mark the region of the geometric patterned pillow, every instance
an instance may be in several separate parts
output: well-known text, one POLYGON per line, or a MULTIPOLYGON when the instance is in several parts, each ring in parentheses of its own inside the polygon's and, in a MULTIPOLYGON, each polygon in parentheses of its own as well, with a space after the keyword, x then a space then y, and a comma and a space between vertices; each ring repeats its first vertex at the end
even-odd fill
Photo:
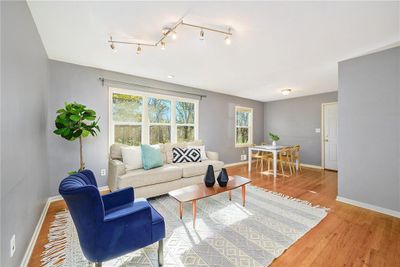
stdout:
POLYGON ((183 148, 175 147, 172 149, 173 155, 173 163, 177 163, 194 162, 201 162, 201 154, 200 149, 190 148, 183 148))

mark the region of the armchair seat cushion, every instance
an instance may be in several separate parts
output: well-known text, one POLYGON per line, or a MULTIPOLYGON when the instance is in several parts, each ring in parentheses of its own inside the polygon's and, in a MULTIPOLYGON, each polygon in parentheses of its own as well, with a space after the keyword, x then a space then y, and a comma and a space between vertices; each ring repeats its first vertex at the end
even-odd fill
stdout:
POLYGON ((206 173, 208 165, 212 165, 214 169, 214 171, 219 171, 223 168, 224 164, 222 161, 212 160, 206 160, 201 162, 185 163, 176 163, 172 165, 179 166, 179 168, 182 168, 182 177, 186 178, 195 177, 193 176, 203 175, 206 173))
POLYGON ((118 178, 119 180, 118 184, 120 188, 127 187, 138 187, 156 184, 167 182, 179 179, 182 177, 182 169, 177 166, 172 165, 168 164, 161 167, 148 170, 140 169, 132 170, 123 175, 118 178))
POLYGON ((152 242, 155 242, 159 240, 165 236, 165 223, 163 218, 157 211, 157 210, 152 207, 151 206, 152 222, 152 242))

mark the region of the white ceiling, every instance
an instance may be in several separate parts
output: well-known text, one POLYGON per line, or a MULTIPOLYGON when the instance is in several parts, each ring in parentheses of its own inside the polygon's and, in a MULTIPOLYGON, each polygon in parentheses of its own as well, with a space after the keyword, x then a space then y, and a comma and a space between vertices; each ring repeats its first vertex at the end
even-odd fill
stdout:
POLYGON ((29 1, 29 6, 49 57, 51 59, 100 68, 229 94, 262 101, 267 101, 333 91, 337 90, 337 62, 395 43, 400 41, 399 2, 236 2, 87 2, 29 1), (199 30, 181 27, 178 31, 178 40, 167 42, 167 49, 163 51, 157 48, 144 48, 141 55, 135 55, 136 46, 119 46, 117 54, 112 52, 107 42, 111 34, 115 39, 153 41, 160 37, 160 33, 163 26, 175 23, 184 15, 187 22, 224 29, 231 25, 233 29, 232 45, 228 46, 223 43, 224 36, 206 32, 206 41, 199 41, 199 30), (293 88, 293 93, 287 97, 283 96, 279 91, 284 88, 293 88), (167 75, 174 75, 174 79, 169 79, 167 75))

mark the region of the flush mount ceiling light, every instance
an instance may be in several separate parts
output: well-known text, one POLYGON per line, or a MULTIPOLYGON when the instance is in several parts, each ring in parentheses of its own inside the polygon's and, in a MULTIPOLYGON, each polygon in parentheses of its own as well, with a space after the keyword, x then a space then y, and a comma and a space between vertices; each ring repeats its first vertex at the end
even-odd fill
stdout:
POLYGON ((168 75, 167 77, 170 79, 174 78, 174 75, 168 75))
POLYGON ((109 41, 111 49, 115 52, 116 50, 116 44, 135 45, 137 46, 136 54, 140 54, 143 46, 152 47, 159 47, 164 51, 166 47, 166 38, 169 37, 173 40, 177 40, 177 34, 176 32, 179 27, 183 26, 200 29, 200 40, 204 40, 205 35, 205 31, 214 32, 214 33, 223 34, 225 37, 225 44, 230 46, 231 42, 231 37, 232 35, 231 28, 228 28, 228 31, 225 31, 212 28, 209 28, 193 24, 186 23, 182 19, 172 27, 164 27, 162 30, 162 35, 158 41, 145 43, 141 42, 129 42, 125 41, 113 40, 111 35, 109 41))
POLYGON ((284 89, 280 91, 282 92, 281 93, 286 96, 290 94, 292 90, 293 89, 284 89))

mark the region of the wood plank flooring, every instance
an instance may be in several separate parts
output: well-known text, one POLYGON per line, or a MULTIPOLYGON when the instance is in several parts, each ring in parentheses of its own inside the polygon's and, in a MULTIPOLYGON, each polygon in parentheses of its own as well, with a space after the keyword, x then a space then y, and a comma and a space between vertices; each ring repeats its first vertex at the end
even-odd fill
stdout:
MULTIPOLYGON (((326 207, 331 209, 324 220, 299 240, 274 261, 271 266, 391 266, 400 266, 400 219, 335 201, 337 192, 337 172, 307 168, 303 168, 302 172, 289 177, 278 176, 275 180, 271 175, 264 175, 254 168, 249 175, 246 164, 228 168, 229 175, 242 175, 251 179, 253 185, 301 199, 326 207)), ((53 220, 55 213, 66 208, 64 201, 60 201, 51 203, 28 266, 40 266, 40 255, 43 250, 43 246, 47 241, 47 234, 50 224, 53 220)))

